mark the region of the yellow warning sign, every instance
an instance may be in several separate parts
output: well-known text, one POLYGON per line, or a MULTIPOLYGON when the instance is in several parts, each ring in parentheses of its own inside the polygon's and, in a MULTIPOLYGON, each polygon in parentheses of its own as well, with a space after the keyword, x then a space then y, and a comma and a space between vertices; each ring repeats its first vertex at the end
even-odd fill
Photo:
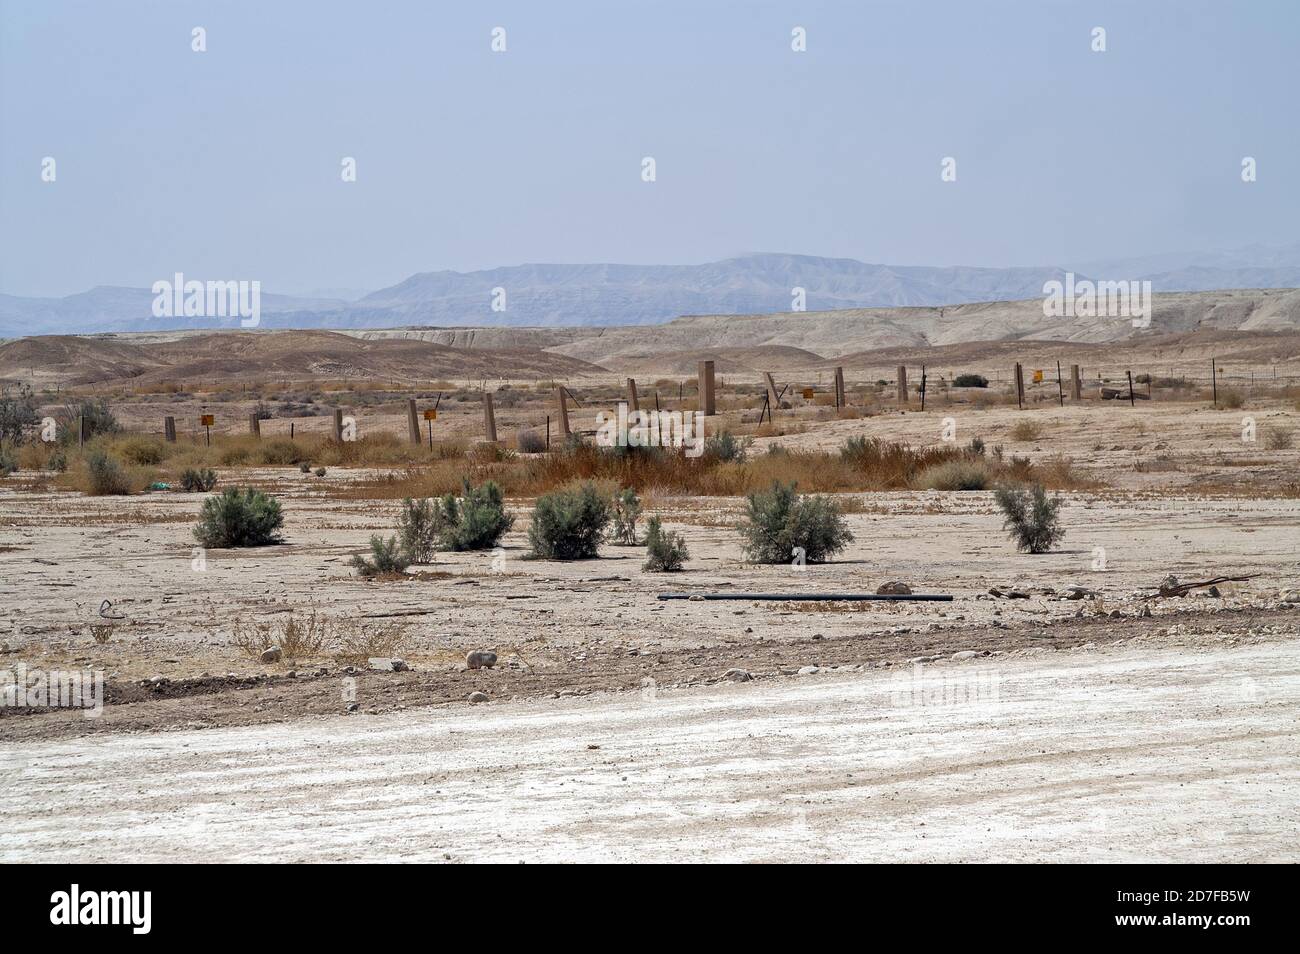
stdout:
POLYGON ((426 409, 423 413, 423 419, 427 421, 433 421, 437 419, 437 411, 433 409, 426 409))
POLYGON ((1042 383, 1044 379, 1044 371, 1040 369, 1033 372, 1033 383, 1042 383))
POLYGON ((213 426, 215 422, 215 416, 212 414, 202 414, 200 420, 200 425, 206 427, 213 426))

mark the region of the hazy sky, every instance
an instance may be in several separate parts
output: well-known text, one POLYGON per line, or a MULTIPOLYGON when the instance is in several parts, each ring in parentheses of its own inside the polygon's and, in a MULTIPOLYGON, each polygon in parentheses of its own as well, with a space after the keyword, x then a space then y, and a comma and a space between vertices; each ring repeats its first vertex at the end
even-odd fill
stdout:
POLYGON ((0 0, 0 292, 58 296, 102 284, 146 286, 179 270, 198 279, 260 279, 267 291, 383 287, 416 272, 535 262, 693 263, 754 251, 798 252, 896 264, 1051 264, 1096 258, 1296 241, 1300 200, 1300 2, 1050 2, 590 2, 288 2, 284 0, 0 0), (1241 182, 1243 156, 1258 160, 1258 182, 1241 182), (357 182, 341 182, 341 159, 356 158, 357 182), (940 161, 957 159, 957 182, 941 182, 940 161), (1105 54, 1089 49, 1096 25, 1107 29, 1105 54), (795 26, 807 30, 807 53, 790 50, 795 26), (506 29, 507 52, 491 52, 491 30, 506 29), (656 158, 657 182, 641 181, 644 156, 656 158), (206 53, 190 49, 195 26, 206 28, 206 53), (40 179, 46 156, 56 159, 56 182, 40 179))

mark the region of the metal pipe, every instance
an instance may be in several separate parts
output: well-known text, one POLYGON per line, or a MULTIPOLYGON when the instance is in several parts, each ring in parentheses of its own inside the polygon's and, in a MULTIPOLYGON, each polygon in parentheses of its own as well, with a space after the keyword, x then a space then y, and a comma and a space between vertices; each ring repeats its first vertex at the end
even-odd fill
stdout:
POLYGON ((850 593, 704 593, 700 594, 682 593, 661 593, 657 595, 657 600, 688 600, 697 598, 704 600, 815 601, 951 601, 955 598, 950 595, 928 594, 872 594, 850 593))

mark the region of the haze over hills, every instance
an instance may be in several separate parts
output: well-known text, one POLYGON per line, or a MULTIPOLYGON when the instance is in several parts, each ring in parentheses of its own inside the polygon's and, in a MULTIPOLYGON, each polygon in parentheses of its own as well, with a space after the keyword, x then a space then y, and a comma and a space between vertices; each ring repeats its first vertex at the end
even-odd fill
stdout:
POLYGON ((265 378, 531 380, 616 377, 624 374, 690 376, 701 358, 715 359, 720 372, 807 371, 842 365, 855 372, 905 362, 984 361, 995 355, 1016 355, 1015 360, 1080 355, 1139 353, 1164 361, 1214 356, 1278 367, 1286 374, 1300 370, 1300 289, 1163 293, 1154 297, 1150 327, 1135 328, 1127 318, 1045 318, 1040 300, 974 303, 953 306, 837 310, 824 312, 685 316, 663 324, 613 327, 421 328, 330 330, 183 331, 66 336, 31 336, 0 344, 0 381, 46 384, 125 383, 132 387, 171 382, 180 385, 265 378))
MULTIPOLYGON (((1154 292, 1300 287, 1300 243, 1280 248, 1251 247, 1230 252, 1175 254, 1058 266, 995 268, 959 266, 893 266, 803 255, 753 254, 700 265, 528 264, 467 273, 444 271, 418 273, 395 285, 352 300, 261 294, 261 328, 386 328, 415 325, 491 327, 622 326, 665 322, 682 315, 764 314, 791 311, 792 288, 805 288, 807 311, 902 307, 927 307, 1040 298, 1044 283, 1073 271, 1080 280, 1151 280, 1154 292), (504 289, 505 311, 492 311, 494 289, 504 289)), ((0 294, 0 336, 239 327, 238 317, 154 318, 150 289, 104 286, 61 298, 24 298, 0 294)), ((192 279, 228 280, 236 276, 185 276, 192 279)))

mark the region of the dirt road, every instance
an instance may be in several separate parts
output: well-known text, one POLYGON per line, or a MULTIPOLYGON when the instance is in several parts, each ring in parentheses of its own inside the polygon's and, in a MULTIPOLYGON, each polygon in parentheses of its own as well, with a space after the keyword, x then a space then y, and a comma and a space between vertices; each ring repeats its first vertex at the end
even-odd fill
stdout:
POLYGON ((938 663, 917 669, 812 675, 669 692, 660 690, 309 720, 279 725, 151 734, 106 734, 62 742, 6 744, 0 861, 320 861, 341 860, 560 861, 565 860, 712 861, 1295 861, 1300 858, 1300 662, 1293 639, 1248 646, 1203 651, 1131 648, 938 663))

